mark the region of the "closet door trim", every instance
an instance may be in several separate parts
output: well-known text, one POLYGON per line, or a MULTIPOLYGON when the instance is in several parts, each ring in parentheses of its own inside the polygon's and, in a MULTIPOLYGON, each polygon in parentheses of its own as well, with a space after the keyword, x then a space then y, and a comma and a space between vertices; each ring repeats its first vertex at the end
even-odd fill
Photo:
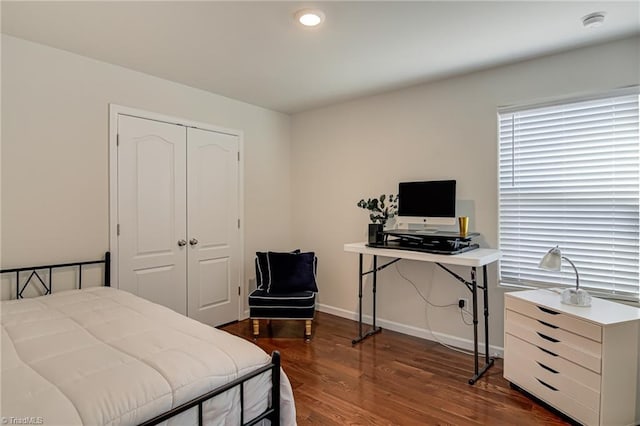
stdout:
POLYGON ((240 224, 239 233, 240 244, 239 251, 239 272, 240 294, 238 306, 238 319, 246 317, 243 307, 243 301, 246 296, 246 287, 244 269, 245 265, 244 256, 244 142, 242 131, 222 127, 195 121, 156 113, 115 104, 109 104, 109 242, 111 255, 111 274, 112 280, 111 285, 119 289, 118 276, 118 237, 117 233, 118 219, 118 165, 117 158, 118 116, 123 115, 152 120, 194 128, 222 133, 237 136, 239 141, 239 158, 238 195, 239 199, 238 212, 240 224))

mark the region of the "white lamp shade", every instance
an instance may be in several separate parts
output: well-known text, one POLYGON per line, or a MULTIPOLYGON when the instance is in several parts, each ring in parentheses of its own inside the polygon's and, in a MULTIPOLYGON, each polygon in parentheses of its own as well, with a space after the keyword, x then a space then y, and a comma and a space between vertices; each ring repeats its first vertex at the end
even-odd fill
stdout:
POLYGON ((545 255, 541 260, 539 264, 539 268, 546 270, 555 271, 561 271, 561 263, 562 255, 560 249, 556 246, 548 251, 545 255))

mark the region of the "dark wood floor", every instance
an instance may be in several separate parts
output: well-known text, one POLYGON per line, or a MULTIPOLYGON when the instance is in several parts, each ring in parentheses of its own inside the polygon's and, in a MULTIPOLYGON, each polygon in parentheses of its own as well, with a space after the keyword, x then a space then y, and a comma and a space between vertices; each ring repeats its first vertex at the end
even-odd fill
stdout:
MULTIPOLYGON (((256 343, 267 352, 278 350, 282 353, 283 368, 292 383, 299 424, 344 425, 564 425, 568 424, 557 416, 510 387, 502 375, 502 360, 497 360, 495 365, 472 387, 467 382, 473 371, 473 358, 448 349, 433 342, 386 330, 353 347, 350 342, 357 333, 357 322, 318 312, 316 317, 311 343, 305 343, 303 337, 304 322, 298 321, 273 321, 271 331, 261 322, 261 337, 256 343)), ((226 331, 252 340, 249 320, 223 326, 226 331)))

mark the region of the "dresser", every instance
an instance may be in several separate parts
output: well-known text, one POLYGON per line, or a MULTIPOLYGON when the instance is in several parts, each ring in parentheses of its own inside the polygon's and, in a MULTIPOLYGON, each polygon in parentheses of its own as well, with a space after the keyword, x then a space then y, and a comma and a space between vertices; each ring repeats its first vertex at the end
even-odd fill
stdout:
POLYGON ((530 290, 505 293, 504 377, 513 384, 581 423, 588 425, 636 425, 636 399, 638 372, 638 345, 640 317, 640 309, 622 304, 594 298, 590 307, 579 307, 562 304, 560 294, 552 290, 530 290))

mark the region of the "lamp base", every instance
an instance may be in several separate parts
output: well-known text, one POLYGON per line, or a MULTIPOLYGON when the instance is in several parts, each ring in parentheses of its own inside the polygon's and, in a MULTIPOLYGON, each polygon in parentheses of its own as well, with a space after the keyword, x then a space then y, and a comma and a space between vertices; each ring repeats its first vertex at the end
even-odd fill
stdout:
POLYGON ((562 292, 561 297, 562 297, 561 302, 568 305, 583 307, 587 307, 591 306, 591 297, 587 291, 582 289, 567 288, 562 292))

